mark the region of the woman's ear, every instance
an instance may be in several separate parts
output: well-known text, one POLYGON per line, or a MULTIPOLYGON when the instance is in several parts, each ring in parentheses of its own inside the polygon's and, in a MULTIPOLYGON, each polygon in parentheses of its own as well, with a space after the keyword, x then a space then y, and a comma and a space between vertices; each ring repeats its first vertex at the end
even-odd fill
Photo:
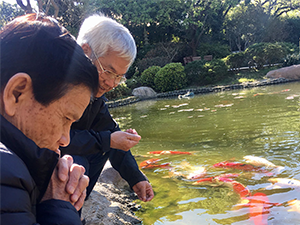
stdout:
POLYGON ((86 43, 81 46, 81 47, 86 55, 87 57, 91 59, 92 54, 92 50, 90 46, 88 46, 90 45, 86 43))
POLYGON ((3 91, 3 96, 2 101, 3 99, 4 112, 9 116, 14 116, 20 104, 22 104, 27 97, 32 98, 33 94, 32 93, 32 82, 31 78, 28 74, 24 73, 17 73, 9 79, 3 91))

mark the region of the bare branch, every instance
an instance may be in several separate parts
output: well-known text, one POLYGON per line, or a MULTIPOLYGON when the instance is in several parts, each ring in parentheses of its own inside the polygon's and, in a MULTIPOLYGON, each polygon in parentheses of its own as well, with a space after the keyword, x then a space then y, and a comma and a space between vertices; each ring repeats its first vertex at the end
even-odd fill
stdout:
POLYGON ((27 0, 27 5, 26 6, 24 5, 22 0, 16 0, 18 5, 24 10, 26 14, 28 13, 32 13, 32 8, 30 2, 30 0, 27 0))

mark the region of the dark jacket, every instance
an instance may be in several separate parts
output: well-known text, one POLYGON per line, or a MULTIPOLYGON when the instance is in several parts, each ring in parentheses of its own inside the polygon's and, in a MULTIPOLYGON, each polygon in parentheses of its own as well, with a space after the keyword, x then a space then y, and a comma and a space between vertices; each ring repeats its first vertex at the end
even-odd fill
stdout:
POLYGON ((120 131, 119 126, 111 116, 108 109, 107 105, 105 104, 106 98, 103 96, 90 103, 80 120, 72 125, 71 130, 71 142, 68 147, 60 149, 63 154, 80 155, 85 156, 91 154, 100 153, 104 155, 107 152, 111 151, 109 155, 109 159, 112 165, 129 184, 132 188, 138 182, 146 180, 145 177, 139 169, 137 164, 133 156, 130 151, 124 151, 110 148, 110 134, 116 131, 120 131))
POLYGON ((59 155, 54 152, 47 149, 41 149, 31 140, 26 137, 23 133, 1 116, 0 120, 1 126, 0 158, 1 160, 0 179, 1 203, 0 207, 1 211, 0 225, 23 225, 39 224, 46 225, 50 224, 73 225, 82 224, 76 210, 69 202, 58 200, 49 200, 39 203, 46 190, 53 171, 58 161, 59 155))

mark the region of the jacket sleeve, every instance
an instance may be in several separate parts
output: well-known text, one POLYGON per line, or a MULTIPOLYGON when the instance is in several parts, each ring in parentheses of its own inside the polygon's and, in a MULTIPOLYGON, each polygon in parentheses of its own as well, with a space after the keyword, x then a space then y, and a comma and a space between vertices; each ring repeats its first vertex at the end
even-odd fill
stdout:
POLYGON ((51 200, 47 200, 37 205, 37 222, 42 225, 82 225, 79 215, 77 211, 73 205, 69 202, 64 201, 60 200, 52 199, 51 200))
POLYGON ((121 150, 113 149, 112 149, 110 153, 110 155, 109 159, 113 168, 117 170, 120 173, 121 177, 127 181, 131 188, 136 184, 141 181, 146 181, 147 179, 141 171, 140 171, 135 159, 130 150, 126 152, 121 150))
POLYGON ((69 145, 66 147, 60 147, 62 154, 79 155, 84 156, 92 154, 98 153, 101 151, 106 152, 110 151, 110 139, 111 131, 103 131, 97 132, 93 130, 71 130, 70 135, 71 140, 69 145))
POLYGON ((0 206, 1 211, 0 220, 0 224, 18 225, 21 224, 36 224, 35 209, 33 205, 36 197, 33 190, 34 190, 35 184, 31 177, 31 176, 24 163, 17 157, 16 157, 7 150, 5 149, 0 149, 1 168, 0 169, 0 180, 1 184, 0 189, 0 196, 1 201, 0 206))

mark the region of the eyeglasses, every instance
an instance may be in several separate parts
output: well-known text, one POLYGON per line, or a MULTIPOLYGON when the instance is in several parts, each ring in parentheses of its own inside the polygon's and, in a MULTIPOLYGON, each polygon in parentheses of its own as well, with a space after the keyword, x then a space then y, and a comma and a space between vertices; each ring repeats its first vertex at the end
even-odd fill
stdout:
MULTIPOLYGON (((109 79, 114 80, 114 83, 117 85, 125 82, 126 80, 126 79, 125 75, 120 75, 108 70, 105 70, 100 62, 98 58, 94 52, 95 51, 92 51, 102 71, 101 74, 105 74, 109 79)), ((100 71, 97 72, 100 73, 100 71)))

